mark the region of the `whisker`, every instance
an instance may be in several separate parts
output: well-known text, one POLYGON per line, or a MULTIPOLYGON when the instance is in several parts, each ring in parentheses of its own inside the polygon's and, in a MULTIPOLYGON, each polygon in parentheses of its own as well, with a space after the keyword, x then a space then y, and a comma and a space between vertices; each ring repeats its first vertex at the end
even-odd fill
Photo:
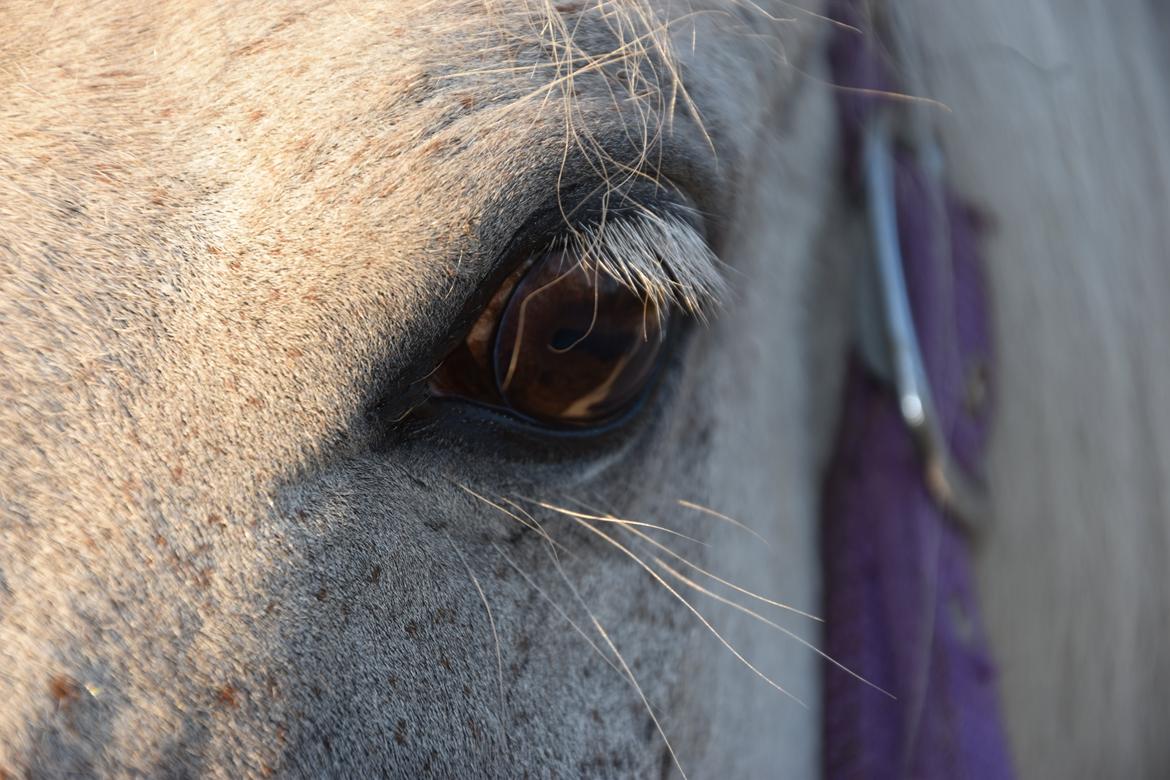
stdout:
MULTIPOLYGON (((797 13, 812 17, 817 21, 829 24, 834 27, 858 34, 863 34, 862 30, 847 23, 802 7, 786 0, 780 0, 780 4, 785 6, 797 13)), ((777 22, 790 22, 795 20, 776 16, 767 12, 757 3, 752 0, 738 0, 737 4, 741 4, 755 11, 770 21, 777 22)))
MULTIPOLYGON (((551 545, 547 550, 555 568, 567 587, 590 618, 598 632, 606 642, 621 665, 627 678, 638 694, 656 728, 663 739, 674 763, 685 780, 686 774, 661 724, 644 692, 630 668, 594 613, 585 601, 579 590, 571 581, 556 555, 551 545)), ((533 522, 540 524, 536 519, 532 518, 533 522)), ((524 577, 535 587, 529 578, 524 577)), ((567 621, 568 616, 561 612, 567 621)), ((610 666, 617 670, 610 661, 610 666)))
POLYGON ((642 689, 632 671, 617 648, 595 616, 591 614, 591 618, 596 629, 616 656, 626 674, 628 679, 639 695, 658 732, 663 739, 669 753, 682 778, 686 780, 687 776, 680 763, 676 753, 642 689))
POLYGON ((515 501, 505 496, 501 496, 500 501, 508 505, 521 514, 530 522, 539 527, 543 528, 533 515, 524 507, 515 501))
POLYGON ((851 676, 880 692, 892 699, 897 700, 896 696, 840 663, 816 646, 788 629, 779 625, 754 611, 707 589, 683 575, 655 556, 653 561, 678 580, 701 593, 744 613, 781 632, 851 676))
MULTIPOLYGON (((502 495, 500 500, 512 507, 518 512, 522 514, 537 528, 538 532, 547 543, 547 550, 555 565, 560 569, 560 556, 558 551, 563 552, 572 557, 573 553, 562 544, 553 539, 551 535, 534 515, 515 501, 502 495)), ((566 584, 571 585, 566 577, 566 584)))
MULTIPOLYGON (((823 619, 817 616, 784 603, 766 597, 730 582, 699 566, 670 548, 646 534, 633 528, 625 528, 630 532, 643 539, 692 569, 725 586, 752 598, 775 607, 814 621, 824 623, 823 619)), ((592 511, 604 513, 604 510, 593 507, 579 500, 570 499, 592 511)))
POLYGON ((566 508, 556 506, 543 501, 528 499, 538 506, 553 512, 561 514, 577 520, 588 520, 616 524, 622 526, 632 526, 648 528, 661 531, 687 540, 705 547, 709 546, 707 543, 669 528, 651 523, 629 520, 610 516, 596 515, 574 511, 566 508))
POLYGON ((717 518, 723 520, 736 527, 752 535, 771 549, 771 544, 760 534, 745 524, 727 515, 712 509, 696 503, 682 499, 678 499, 677 504, 686 508, 694 510, 717 518))
MULTIPOLYGON (((555 547, 550 544, 545 548, 552 563, 564 583, 585 611, 592 616, 592 613, 584 599, 563 568, 555 547)), ((551 542, 551 535, 544 531, 543 526, 531 513, 506 497, 501 499, 514 506, 540 528, 542 535, 551 542)))
POLYGON ((494 642, 497 661, 497 667, 500 703, 499 721, 502 735, 507 748, 506 711, 507 707, 504 689, 502 657, 501 647, 493 614, 485 593, 470 566, 450 535, 444 529, 444 534, 460 561, 463 565, 479 595, 487 614, 494 642))
POLYGON ((725 586, 754 599, 772 606, 820 623, 824 622, 823 618, 786 604, 761 595, 728 581, 701 567, 649 536, 634 529, 626 529, 631 533, 635 534, 687 566, 709 578, 725 586))
POLYGON ((696 608, 660 575, 626 547, 609 535, 584 520, 574 518, 581 526, 608 542, 634 561, 697 617, 700 621, 720 642, 729 651, 743 664, 771 686, 803 707, 807 708, 807 704, 775 682, 750 662, 729 643, 700 611, 696 608))
POLYGON ((499 545, 493 542, 492 545, 500 556, 525 580, 528 585, 548 602, 557 612, 589 645, 615 672, 622 673, 618 667, 597 645, 547 592, 542 588, 507 555, 499 545))
POLYGON ((831 90, 847 94, 879 98, 895 103, 906 103, 919 105, 948 114, 954 114, 953 110, 948 104, 936 99, 900 92, 875 88, 857 87, 838 84, 818 77, 802 69, 791 63, 786 63, 795 73, 819 86, 823 86, 831 90))
POLYGON ((501 500, 519 509, 530 521, 527 521, 511 511, 503 507, 462 484, 456 482, 455 485, 477 499, 523 525, 544 538, 551 545, 569 554, 571 552, 550 536, 531 514, 521 508, 508 498, 501 498, 501 500))

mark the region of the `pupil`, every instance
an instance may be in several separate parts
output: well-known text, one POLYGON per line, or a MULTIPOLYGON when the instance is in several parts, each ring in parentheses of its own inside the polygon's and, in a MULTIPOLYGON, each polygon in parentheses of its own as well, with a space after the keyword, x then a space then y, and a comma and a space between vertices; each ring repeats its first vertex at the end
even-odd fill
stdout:
POLYGON ((554 334, 549 346, 554 350, 559 351, 563 351, 580 341, 586 332, 568 328, 560 328, 554 334))

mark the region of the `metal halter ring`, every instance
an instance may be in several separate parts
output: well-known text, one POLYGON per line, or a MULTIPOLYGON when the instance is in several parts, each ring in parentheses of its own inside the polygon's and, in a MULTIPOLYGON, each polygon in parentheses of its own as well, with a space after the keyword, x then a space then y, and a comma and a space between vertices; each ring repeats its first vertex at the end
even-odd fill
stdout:
POLYGON ((984 529, 988 516, 986 491, 960 468, 953 458, 943 432, 924 364, 910 306, 898 229, 891 119, 887 111, 875 110, 866 124, 863 137, 863 162, 869 222, 880 305, 875 307, 882 321, 885 341, 878 364, 895 389, 901 416, 913 436, 923 460, 925 482, 931 493, 964 532, 972 536, 984 529))

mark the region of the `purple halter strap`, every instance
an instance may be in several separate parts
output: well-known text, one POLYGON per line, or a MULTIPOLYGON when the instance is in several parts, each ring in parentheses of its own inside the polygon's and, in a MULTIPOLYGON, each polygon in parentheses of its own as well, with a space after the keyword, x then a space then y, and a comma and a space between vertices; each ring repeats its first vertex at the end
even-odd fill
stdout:
MULTIPOLYGON (((822 540, 827 654, 893 696, 888 696, 831 665, 824 668, 824 773, 826 778, 1011 778, 1013 774, 995 692, 995 672, 977 610, 967 539, 944 509, 926 479, 921 450, 906 423, 897 397, 856 352, 851 361, 836 452, 825 482, 822 540)), ((964 473, 977 473, 989 424, 988 373, 992 358, 988 310, 973 215, 945 193, 940 199, 914 153, 893 153, 892 197, 901 267, 925 377, 933 391, 933 411, 947 448, 964 473)), ((865 191, 865 131, 896 103, 876 92, 898 89, 872 31, 844 31, 836 35, 830 52, 834 83, 851 89, 838 92, 849 186, 863 199, 865 191)), ((833 0, 834 18, 863 28, 865 0, 833 0)))

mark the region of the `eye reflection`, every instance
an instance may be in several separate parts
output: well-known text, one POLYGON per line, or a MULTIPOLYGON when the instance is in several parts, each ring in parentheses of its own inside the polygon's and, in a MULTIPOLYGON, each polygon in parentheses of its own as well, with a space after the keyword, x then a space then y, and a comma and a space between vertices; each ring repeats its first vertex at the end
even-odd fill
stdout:
POLYGON ((505 282, 460 344, 431 378, 431 391, 438 396, 459 397, 507 408, 518 414, 548 425, 578 427, 600 424, 618 416, 633 405, 651 378, 666 333, 666 315, 598 268, 581 263, 574 253, 553 249, 505 282))

